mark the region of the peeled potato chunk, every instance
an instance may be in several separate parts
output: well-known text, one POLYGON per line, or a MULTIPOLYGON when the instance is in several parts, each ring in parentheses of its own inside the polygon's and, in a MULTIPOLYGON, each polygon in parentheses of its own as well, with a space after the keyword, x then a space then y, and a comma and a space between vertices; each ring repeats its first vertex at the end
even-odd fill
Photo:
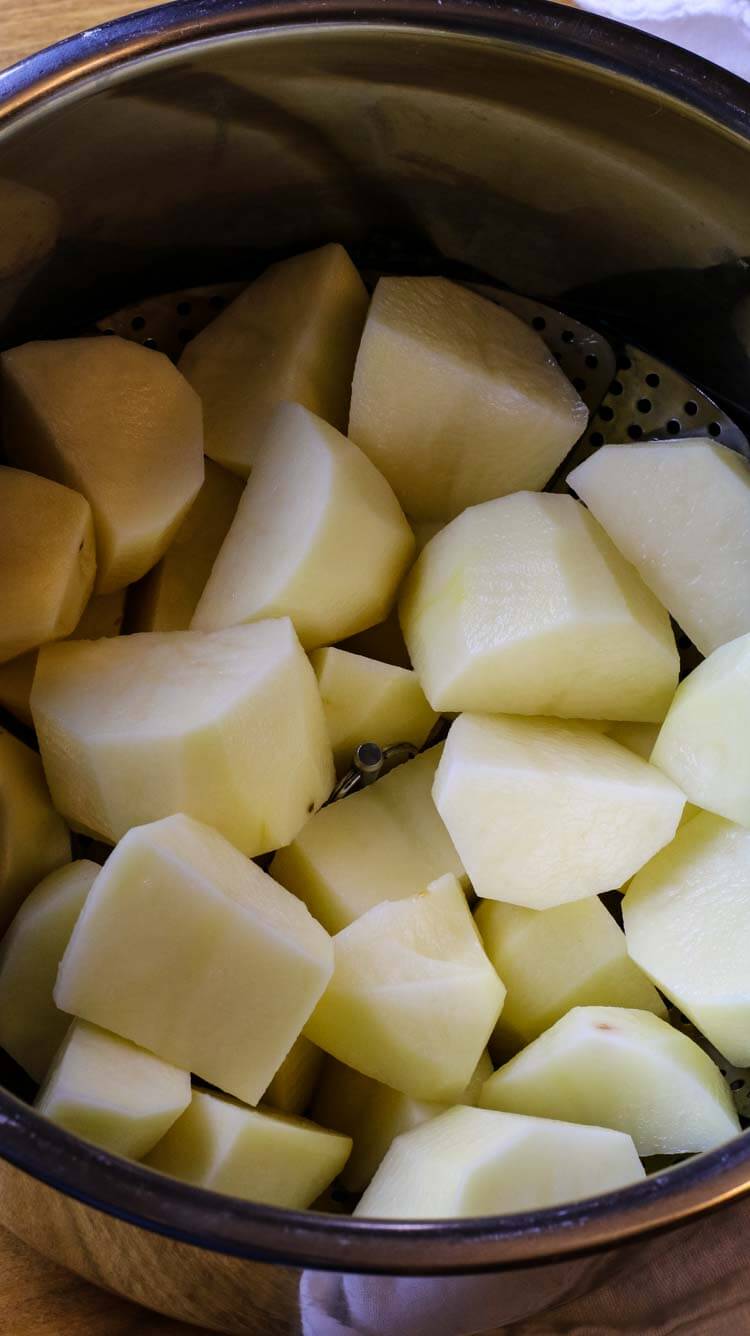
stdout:
POLYGON ((63 1010, 113 1031, 252 1104, 261 1097, 310 1015, 333 971, 333 950, 329 936, 303 905, 214 831, 182 814, 130 831, 111 854, 91 890, 62 961, 54 1001, 63 1010))
POLYGON ((307 1037, 345 1064, 417 1099, 451 1101, 459 1098, 470 1080, 500 1013, 505 990, 484 952, 462 890, 456 879, 448 874, 412 898, 379 904, 334 937, 334 970, 330 983, 305 1028, 307 1037))
POLYGON ((70 1027, 35 1103, 37 1109, 67 1130, 112 1152, 135 1159, 141 1158, 151 1150, 188 1106, 191 1099, 190 1075, 123 1039, 82 1021, 75 1021, 70 1027))
POLYGON ((54 1006, 53 994, 59 965, 89 890, 100 870, 99 865, 87 859, 67 864, 46 876, 23 902, 0 946, 0 1044, 37 1083, 44 1077, 70 1025, 70 1017, 54 1006))
POLYGON ((337 933, 381 901, 408 898, 441 875, 451 873, 467 885, 464 868, 436 809, 431 791, 443 746, 435 747, 400 765, 368 787, 322 809, 303 828, 292 843, 277 853, 270 868, 274 878, 301 898, 329 932, 337 933))
POLYGON ((71 852, 69 831, 63 820, 53 808, 39 757, 33 750, 0 727, 0 937, 5 930, 25 898, 48 873, 70 861, 71 852))
POLYGON ((629 956, 624 933, 597 896, 541 911, 489 900, 482 901, 475 915, 486 953, 507 988, 506 1000, 492 1039, 492 1052, 508 1057, 534 1039, 575 1006, 598 1005, 640 1008, 666 1018, 665 1005, 650 981, 629 956))
POLYGON ((265 1103, 284 1113, 294 1115, 301 1114, 307 1109, 323 1065, 324 1053, 301 1034, 295 1041, 266 1090, 263 1097, 265 1103))
POLYGON ((591 510, 625 558, 635 566, 644 581, 704 655, 750 631, 750 467, 739 454, 705 437, 662 443, 604 446, 570 474, 567 482, 591 510))
POLYGON ((212 569, 215 559, 233 520, 242 491, 242 481, 208 459, 205 464, 205 480, 196 499, 182 522, 164 556, 128 594, 128 624, 131 632, 187 630, 212 569))
POLYGON ((682 788, 693 804, 750 827, 750 638, 748 634, 718 648, 681 683, 654 746, 651 762, 682 788))
POLYGON ((398 742, 408 741, 420 748, 440 717, 428 705, 414 672, 336 648, 323 648, 312 652, 310 659, 317 676, 337 771, 341 775, 351 767, 355 750, 360 743, 367 741, 376 743, 382 748, 398 742))
POLYGON ((465 512, 429 541, 406 579, 400 600, 401 623, 408 650, 428 700, 436 710, 455 712, 466 710, 613 720, 662 721, 677 684, 679 661, 668 615, 585 509, 570 496, 524 493, 493 500, 465 512))
POLYGON ((684 794, 654 767, 586 724, 544 719, 464 714, 452 725, 434 781, 434 800, 478 896, 536 909, 546 909, 617 888, 674 837, 683 810, 684 794))
POLYGON ((345 431, 355 357, 368 305, 367 291, 343 247, 334 243, 271 266, 184 349, 179 368, 202 397, 205 416, 206 453, 218 463, 246 477, 254 463, 257 446, 273 408, 281 401, 297 401, 341 430, 345 431))
MULTIPOLYGON (((38 651, 34 650, 0 665, 0 705, 29 726, 33 726, 30 701, 31 690, 38 660, 38 651)), ((125 591, 121 590, 109 595, 94 595, 88 601, 82 615, 69 639, 93 639, 118 636, 122 626, 125 603, 125 591)))
POLYGON ((303 645, 309 649, 343 638, 381 621, 393 604, 400 583, 414 551, 414 537, 388 484, 360 451, 333 428, 298 404, 281 404, 271 417, 233 523, 219 552, 191 623, 194 628, 206 630, 277 616, 290 615, 303 645))
POLYGON ((199 1186, 254 1201, 282 1207, 302 1209, 308 1207, 326 1189, 344 1165, 351 1149, 350 1139, 308 1121, 269 1110, 252 1109, 226 1097, 196 1089, 190 1106, 146 1160, 151 1167, 199 1186))
POLYGON ((281 619, 209 634, 192 632, 150 633, 92 642, 69 642, 48 647, 40 654, 30 701, 48 781, 58 808, 77 829, 114 843, 132 827, 182 810, 216 828, 251 858, 292 840, 313 810, 326 801, 335 780, 332 758, 316 679, 288 619, 281 619))
POLYGON ((360 1217, 413 1219, 481 1216, 536 1210, 607 1193, 645 1177, 631 1137, 605 1128, 577 1126, 569 1123, 459 1106, 396 1138, 353 1214, 360 1217))
POLYGON ((633 878, 622 905, 629 954, 723 1055, 735 1066, 750 1066, 750 895, 750 831, 712 814, 700 813, 675 838, 633 878))
POLYGON ((96 570, 92 514, 87 500, 74 490, 20 469, 0 466, 0 663, 10 660, 42 644, 69 635, 80 618, 92 588, 96 570))
POLYGON ((418 520, 450 519, 474 504, 521 489, 542 489, 585 428, 587 409, 540 338, 512 313, 459 285, 439 277, 386 277, 379 280, 368 314, 354 372, 349 433, 389 481, 407 514, 418 520))
POLYGON ((739 1133, 739 1122, 730 1091, 718 1068, 696 1043, 648 1011, 611 1007, 589 1006, 575 1008, 498 1071, 485 1083, 480 1102, 484 1107, 613 1128, 631 1134, 640 1156, 702 1151, 720 1144, 739 1133))
MULTIPOLYGON (((367 1186, 395 1138, 446 1111, 449 1104, 415 1099, 369 1078, 329 1057, 326 1061, 316 1093, 312 1114, 316 1121, 351 1136, 353 1141, 352 1153, 340 1176, 341 1186, 353 1193, 360 1193, 367 1186)), ((458 1101, 462 1104, 476 1104, 482 1087, 493 1071, 488 1054, 484 1052, 469 1084, 458 1101)))
POLYGON ((28 343, 1 354, 5 446, 10 462, 57 480, 83 494, 91 504, 96 540, 96 593, 111 593, 140 578, 163 554, 204 480, 201 401, 165 355, 113 336, 28 343))

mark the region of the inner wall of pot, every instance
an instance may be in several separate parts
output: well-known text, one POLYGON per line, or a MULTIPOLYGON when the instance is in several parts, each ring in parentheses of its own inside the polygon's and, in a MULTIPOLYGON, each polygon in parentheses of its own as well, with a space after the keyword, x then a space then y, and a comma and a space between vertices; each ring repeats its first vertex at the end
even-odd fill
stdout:
POLYGON ((367 267, 469 268, 609 326, 648 347, 730 403, 747 399, 750 330, 750 185, 747 144, 663 95, 570 59, 468 34, 336 24, 254 33, 170 58, 22 125, 0 143, 0 177, 41 192, 37 205, 25 198, 20 226, 39 235, 18 246, 19 202, 7 188, 0 198, 0 339, 6 343, 50 332, 74 332, 89 320, 150 293, 254 273, 276 256, 337 238, 367 267))

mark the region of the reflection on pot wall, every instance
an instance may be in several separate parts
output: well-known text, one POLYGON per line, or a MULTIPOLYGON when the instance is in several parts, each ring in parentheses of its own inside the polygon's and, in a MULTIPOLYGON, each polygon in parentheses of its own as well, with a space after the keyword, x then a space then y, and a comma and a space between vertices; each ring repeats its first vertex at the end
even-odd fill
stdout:
POLYGON ((217 48, 176 68, 150 73, 58 112, 54 127, 42 119, 0 149, 0 171, 51 196, 62 212, 62 231, 57 251, 17 306, 15 330, 65 329, 145 293, 256 272, 273 255, 337 238, 368 264, 438 267, 441 258, 467 265, 524 291, 546 296, 595 321, 606 313, 627 333, 738 404, 747 393, 748 354, 732 333, 732 307, 750 292, 750 189, 742 145, 647 91, 533 52, 518 53, 472 35, 448 42, 440 32, 422 32, 411 40, 381 29, 353 35, 331 27, 311 45, 304 34, 256 33, 251 47, 217 48))

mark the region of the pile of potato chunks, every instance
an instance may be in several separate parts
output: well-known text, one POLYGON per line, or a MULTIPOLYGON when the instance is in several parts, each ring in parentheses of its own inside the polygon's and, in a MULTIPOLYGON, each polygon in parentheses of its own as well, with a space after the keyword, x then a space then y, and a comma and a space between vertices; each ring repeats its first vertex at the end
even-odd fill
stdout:
POLYGON ((503 308, 444 278, 381 278, 371 299, 343 248, 331 245, 272 266, 186 347, 178 369, 160 353, 113 336, 25 344, 1 356, 4 453, 0 477, 0 705, 35 732, 40 754, 6 728, 0 743, 0 1043, 39 1086, 36 1107, 73 1133, 195 1184, 282 1207, 318 1206, 382 1218, 470 1216, 535 1209, 610 1191, 644 1177, 644 1158, 708 1150, 740 1131, 729 1085, 707 1052, 666 1018, 669 999, 732 1065, 750 1066, 750 466, 711 439, 604 446, 570 475, 567 495, 541 491, 586 428, 587 410, 538 335, 503 308), (425 745, 444 716, 448 735, 352 795, 325 805, 360 743, 425 745), (705 658, 681 684, 672 616, 705 658), (624 932, 599 896, 621 888, 624 932), (100 842, 72 862, 70 831, 100 842))

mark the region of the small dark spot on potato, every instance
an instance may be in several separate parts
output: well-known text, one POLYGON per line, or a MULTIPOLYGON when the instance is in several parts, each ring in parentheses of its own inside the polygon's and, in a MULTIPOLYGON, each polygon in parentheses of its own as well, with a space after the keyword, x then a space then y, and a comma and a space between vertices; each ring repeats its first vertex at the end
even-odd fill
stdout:
POLYGON ((308 814, 313 814, 315 810, 315 804, 312 800, 307 806, 307 810, 308 814))

